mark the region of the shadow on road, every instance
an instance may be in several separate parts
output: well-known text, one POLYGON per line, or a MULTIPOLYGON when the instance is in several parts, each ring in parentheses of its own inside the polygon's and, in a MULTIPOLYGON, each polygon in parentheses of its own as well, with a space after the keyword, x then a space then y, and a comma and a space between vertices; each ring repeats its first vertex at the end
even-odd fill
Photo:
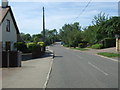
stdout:
POLYGON ((53 57, 53 53, 47 50, 44 55, 41 56, 40 54, 40 56, 35 58, 31 58, 27 59, 28 58, 21 60, 23 61, 27 61, 34 60, 38 60, 40 57, 40 59, 49 57, 53 57))
POLYGON ((64 56, 62 56, 54 56, 54 58, 60 58, 64 56))

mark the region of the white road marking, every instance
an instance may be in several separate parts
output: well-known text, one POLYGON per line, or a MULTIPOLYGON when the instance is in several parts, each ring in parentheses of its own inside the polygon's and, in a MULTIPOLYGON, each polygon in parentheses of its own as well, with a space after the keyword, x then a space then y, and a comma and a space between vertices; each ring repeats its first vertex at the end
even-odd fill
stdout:
POLYGON ((93 67, 101 72, 107 76, 108 74, 109 76, 109 74, 105 72, 96 66, 89 62, 87 63, 89 64, 93 67))
MULTIPOLYGON (((52 69, 52 67, 54 59, 52 57, 52 61, 51 61, 49 70, 47 76, 46 80, 43 86, 43 90, 44 90, 48 87, 47 86, 50 76, 52 69)), ((48 49, 52 52, 54 51, 52 50, 48 49)))

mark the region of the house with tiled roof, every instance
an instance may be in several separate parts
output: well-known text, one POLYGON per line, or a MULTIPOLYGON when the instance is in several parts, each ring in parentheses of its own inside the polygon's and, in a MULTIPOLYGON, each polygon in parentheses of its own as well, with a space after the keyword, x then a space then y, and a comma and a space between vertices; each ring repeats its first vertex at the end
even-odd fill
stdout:
POLYGON ((14 16, 12 10, 10 6, 8 6, 8 1, 6 0, 2 0, 2 5, 0 7, 0 44, 1 48, 0 46, 0 51, 9 51, 7 50, 14 51, 15 50, 14 45, 14 43, 18 41, 22 41, 22 40, 20 36, 19 30, 14 16))

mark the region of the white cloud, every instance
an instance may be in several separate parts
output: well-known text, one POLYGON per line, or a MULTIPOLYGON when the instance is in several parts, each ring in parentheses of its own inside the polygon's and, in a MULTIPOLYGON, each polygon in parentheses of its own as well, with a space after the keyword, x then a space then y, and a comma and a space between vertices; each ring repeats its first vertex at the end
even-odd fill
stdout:
MULTIPOLYGON (((81 25, 84 27, 90 25, 93 18, 96 15, 102 11, 106 13, 107 14, 113 15, 117 15, 117 3, 103 3, 94 3, 94 2, 89 5, 89 6, 82 15, 80 15, 75 21, 74 19, 80 14, 81 14, 83 8, 85 7, 86 3, 74 3, 62 2, 54 3, 56 2, 50 3, 46 2, 48 3, 43 3, 45 4, 45 8, 46 24, 46 28, 49 29, 53 29, 55 28, 59 30, 64 24, 68 23, 72 23, 72 21, 76 22, 80 22, 80 26, 81 25)), ((19 25, 20 31, 21 31, 25 33, 29 33, 33 34, 38 33, 41 31, 42 31, 42 3, 19 3, 11 2, 10 5, 11 5, 17 22, 18 22, 18 27, 19 25)))

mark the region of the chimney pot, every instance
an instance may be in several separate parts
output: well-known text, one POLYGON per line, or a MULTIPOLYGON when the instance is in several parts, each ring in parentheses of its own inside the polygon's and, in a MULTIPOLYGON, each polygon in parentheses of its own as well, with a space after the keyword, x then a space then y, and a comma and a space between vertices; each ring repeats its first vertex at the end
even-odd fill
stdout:
POLYGON ((2 0, 2 8, 7 8, 8 6, 8 1, 6 0, 2 0))

